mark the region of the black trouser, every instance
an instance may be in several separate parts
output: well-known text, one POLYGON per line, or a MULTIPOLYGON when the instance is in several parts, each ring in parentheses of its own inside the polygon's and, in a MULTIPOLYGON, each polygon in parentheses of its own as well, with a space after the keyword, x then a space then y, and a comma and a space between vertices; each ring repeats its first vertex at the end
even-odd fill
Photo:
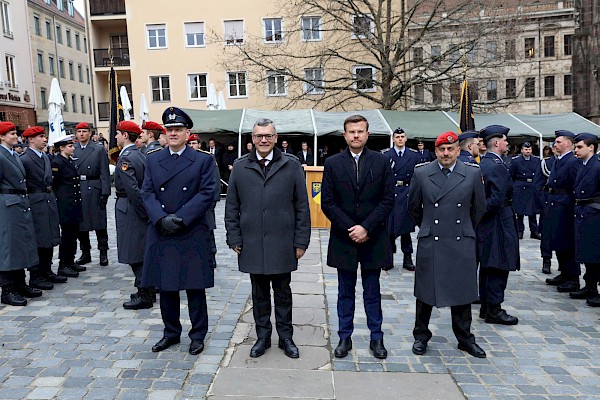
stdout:
MULTIPOLYGON (((539 232, 537 220, 537 216, 535 214, 533 215, 528 215, 528 223, 531 234, 536 234, 539 232)), ((518 231, 519 233, 523 233, 525 228, 524 225, 524 215, 517 215, 517 223, 518 231)))
POLYGON ((79 224, 61 224, 61 242, 59 246, 59 261, 61 266, 70 266, 74 264, 74 260, 77 249, 77 238, 79 234, 79 224))
POLYGON ((585 267, 586 271, 583 277, 585 282, 585 286, 589 289, 598 292, 598 284, 600 281, 600 263, 585 263, 585 267))
POLYGON ((133 272, 135 277, 134 286, 137 288, 142 288, 141 281, 142 274, 143 268, 143 263, 142 262, 138 263, 130 264, 130 266, 133 272))
MULTIPOLYGON (((189 333, 190 339, 203 341, 208 331, 208 316, 205 289, 186 289, 188 301, 188 309, 192 327, 189 333)), ((164 291, 160 290, 160 304, 161 314, 165 328, 164 329, 164 336, 170 338, 179 338, 182 332, 182 326, 180 320, 180 298, 179 291, 164 291)))
POLYGON ((504 293, 507 286, 507 282, 509 274, 509 271, 486 267, 485 268, 479 267, 479 294, 481 303, 484 304, 499 305, 503 303, 504 299, 504 293))
POLYGON ((580 265, 575 260, 575 252, 573 248, 568 250, 557 250, 555 251, 559 266, 559 271, 569 280, 577 280, 581 273, 580 265))
POLYGON ((403 254, 412 254, 413 250, 412 241, 410 233, 405 233, 407 234, 395 235, 390 235, 390 241, 391 239, 393 253, 396 253, 397 249, 395 241, 399 235, 401 239, 401 250, 403 254))
MULTIPOLYGON (((451 306, 452 329, 459 343, 467 344, 476 342, 474 336, 470 331, 472 319, 471 310, 471 304, 451 306)), ((432 332, 428 328, 433 306, 427 304, 418 299, 416 301, 416 313, 415 326, 413 330, 413 337, 417 340, 421 340, 426 342, 430 340, 432 336, 432 332)))
POLYGON ((274 295, 276 330, 280 339, 291 339, 293 335, 292 316, 292 294, 290 285, 291 281, 291 273, 284 273, 280 274, 267 275, 259 274, 250 274, 252 289, 253 313, 256 326, 257 338, 271 338, 272 326, 270 319, 271 313, 271 284, 273 289, 274 295))
MULTIPOLYGON (((91 244, 90 240, 89 231, 79 231, 78 238, 80 242, 80 248, 83 253, 89 254, 91 251, 91 244)), ((98 250, 109 250, 108 243, 108 234, 106 229, 100 229, 95 231, 98 244, 98 250)))
POLYGON ((24 286, 25 284, 25 273, 24 269, 17 269, 19 270, 4 271, 0 271, 0 287, 5 288, 9 287, 24 286))

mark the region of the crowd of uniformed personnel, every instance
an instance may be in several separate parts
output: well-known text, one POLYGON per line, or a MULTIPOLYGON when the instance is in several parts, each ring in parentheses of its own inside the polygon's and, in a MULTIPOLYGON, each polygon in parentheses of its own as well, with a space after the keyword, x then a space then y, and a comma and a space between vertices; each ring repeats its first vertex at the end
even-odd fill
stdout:
MULTIPOLYGON (((482 179, 483 188, 464 186, 480 201, 485 195, 485 207, 463 215, 459 209, 466 200, 456 196, 456 205, 443 204, 443 211, 457 220, 450 232, 457 231, 455 241, 446 245, 460 251, 475 249, 474 258, 479 268, 477 303, 481 303, 479 317, 488 323, 515 325, 519 320, 502 309, 509 272, 520 269, 519 240, 523 238, 525 215, 532 239, 540 240, 543 273, 550 274, 552 251, 557 257, 559 274, 545 281, 575 299, 586 299, 589 306, 600 307, 600 162, 598 158, 598 138, 591 134, 557 130, 551 153, 542 159, 532 154, 531 143, 522 143, 520 155, 506 158, 508 128, 494 124, 479 131, 467 131, 457 136, 451 132, 439 136, 434 155, 419 142, 417 151, 407 147, 408 134, 398 127, 392 134, 393 147, 383 153, 391 165, 393 206, 386 219, 387 239, 379 238, 381 249, 396 251, 396 241, 399 236, 404 268, 416 272, 417 315, 413 353, 424 354, 431 334, 427 327, 432 306, 452 306, 453 326, 461 348, 476 357, 486 357, 470 333, 470 291, 464 290, 459 300, 454 293, 464 289, 449 286, 447 297, 429 297, 435 283, 434 276, 422 278, 435 262, 418 254, 415 267, 411 234, 419 226, 419 246, 434 248, 450 238, 433 235, 437 225, 453 222, 429 217, 443 195, 462 184, 454 176, 482 179), (429 205, 424 199, 428 189, 415 188, 415 174, 422 165, 436 164, 429 174, 434 186, 437 178, 441 190, 429 205), (585 264, 584 287, 579 288, 580 264, 585 264), (445 145, 461 146, 454 159, 445 145)), ((116 195, 115 212, 118 262, 131 265, 136 290, 122 306, 130 310, 152 308, 160 290, 160 307, 165 327, 164 336, 151 350, 161 351, 179 342, 182 327, 179 318, 179 290, 186 290, 192 324, 190 354, 200 354, 208 327, 205 289, 213 287, 216 247, 213 230, 217 227, 213 210, 220 196, 220 178, 214 150, 200 151, 198 135, 189 135, 194 122, 183 111, 172 106, 164 111, 162 125, 148 120, 142 127, 129 120, 117 124, 115 138, 120 149, 114 175, 116 195)), ((68 135, 54 141, 52 155, 47 152, 48 139, 43 127, 30 127, 21 135, 28 140, 28 150, 20 153, 15 150, 18 140, 15 124, 0 121, 0 250, 1 303, 24 307, 28 300, 84 272, 92 260, 89 231, 96 231, 100 266, 108 265, 108 237, 106 207, 112 187, 105 146, 92 140, 91 127, 86 123, 77 124, 75 137, 68 135), (52 270, 53 248, 59 245, 57 273, 52 270), (82 257, 75 260, 79 240, 82 257), (24 269, 29 271, 29 284, 24 269)), ((287 153, 287 148, 273 152, 276 136, 273 122, 266 121, 273 133, 258 135, 268 151, 265 158, 287 153)), ((351 348, 350 329, 342 330, 343 309, 340 313, 340 344, 334 354, 343 358, 351 348)), ((348 122, 358 133, 344 133, 349 147, 368 130, 368 122, 361 118, 348 122)), ((379 359, 387 356, 381 332, 372 337, 371 349, 379 359)), ((279 344, 290 358, 299 356, 289 331, 279 344)), ((361 245, 374 234, 355 230, 352 247, 361 245)), ((359 182, 359 157, 367 157, 366 138, 356 155, 355 180, 359 182)), ((251 355, 260 356, 270 345, 265 336, 251 355)), ((390 270, 394 263, 384 256, 376 269, 390 270)), ((339 280, 355 283, 356 278, 339 268, 339 280)), ((323 207, 335 220, 334 198, 323 207)), ((226 167, 228 175, 233 169, 233 157, 226 167)), ((291 326, 291 314, 281 319, 291 326)), ((325 185, 325 200, 332 189, 325 185)), ((241 247, 237 244, 231 248, 240 254, 241 247)), ((345 323, 352 327, 351 315, 345 323)))

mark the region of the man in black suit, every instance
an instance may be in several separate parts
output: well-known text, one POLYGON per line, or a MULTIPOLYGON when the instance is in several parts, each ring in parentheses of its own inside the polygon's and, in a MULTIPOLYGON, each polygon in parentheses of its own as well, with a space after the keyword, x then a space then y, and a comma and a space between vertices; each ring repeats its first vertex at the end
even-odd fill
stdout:
POLYGON ((370 348, 376 358, 385 359, 387 355, 383 340, 381 299, 379 279, 382 268, 393 265, 391 246, 386 228, 387 219, 393 208, 394 201, 393 178, 389 158, 383 154, 367 149, 366 144, 369 135, 368 122, 363 116, 355 115, 346 119, 344 123, 344 137, 349 147, 342 152, 331 156, 325 163, 321 194, 323 211, 331 222, 331 230, 328 248, 327 265, 338 269, 338 301, 337 306, 340 342, 335 351, 335 357, 345 357, 352 346, 351 336, 354 328, 355 290, 359 262, 360 264, 363 289, 363 298, 368 326, 371 332, 370 348))
POLYGON ((306 142, 302 142, 302 150, 297 153, 297 156, 300 161, 301 165, 308 165, 310 166, 314 165, 314 158, 312 153, 308 147, 308 143, 306 142))
POLYGON ((281 149, 282 153, 290 154, 294 154, 293 150, 289 145, 289 143, 285 140, 284 139, 281 143, 281 149))

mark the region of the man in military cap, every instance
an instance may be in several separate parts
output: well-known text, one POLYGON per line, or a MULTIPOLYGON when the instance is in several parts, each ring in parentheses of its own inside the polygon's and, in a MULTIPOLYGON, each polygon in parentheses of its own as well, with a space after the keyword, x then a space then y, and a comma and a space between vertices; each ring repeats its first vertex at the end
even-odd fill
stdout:
POLYGON ((428 328, 433 307, 451 307, 453 331, 458 341, 458 348, 478 358, 486 358, 486 352, 476 344, 474 336, 470 330, 472 320, 471 303, 477 299, 477 263, 475 229, 485 210, 485 197, 480 170, 477 164, 458 162, 457 157, 459 153, 458 138, 452 131, 440 134, 435 143, 437 160, 430 163, 417 166, 410 186, 408 209, 419 228, 414 292, 416 299, 416 315, 413 333, 415 341, 412 348, 413 354, 424 355, 433 333, 428 328))
POLYGON ((114 176, 116 193, 115 214, 117 238, 118 261, 125 264, 129 264, 134 274, 135 279, 134 284, 138 292, 131 295, 131 300, 123 304, 124 309, 144 309, 151 308, 153 304, 152 297, 152 289, 144 287, 141 283, 148 218, 142 202, 141 188, 144 180, 145 156, 135 147, 135 142, 142 131, 140 127, 132 121, 122 121, 117 124, 115 138, 118 146, 122 148, 116 166, 114 176))
POLYGON ((145 121, 142 126, 143 131, 141 136, 145 141, 146 145, 142 153, 146 154, 151 151, 158 149, 162 149, 164 146, 160 142, 159 138, 167 132, 164 127, 157 123, 152 121, 145 121))
POLYGON ((477 163, 475 157, 479 156, 478 138, 479 132, 472 130, 468 130, 458 135, 460 149, 460 153, 457 159, 463 162, 477 163))
POLYGON ((580 267, 575 258, 574 208, 575 204, 573 193, 577 174, 581 167, 582 162, 576 158, 573 152, 573 143, 575 136, 572 132, 564 130, 556 131, 555 147, 558 154, 557 159, 554 163, 548 179, 548 192, 545 213, 547 217, 544 221, 543 227, 542 238, 547 237, 550 250, 555 251, 559 266, 559 275, 546 280, 547 284, 557 286, 558 292, 572 292, 579 289, 579 283, 580 267))
POLYGON ((508 168, 504 163, 501 156, 508 146, 507 136, 509 129, 500 125, 492 125, 483 129, 480 134, 484 141, 488 152, 481 158, 480 165, 484 183, 487 202, 487 208, 477 228, 478 253, 480 266, 479 275, 479 293, 481 302, 480 315, 487 323, 510 325, 518 324, 518 319, 508 313, 500 307, 504 300, 504 292, 506 288, 509 272, 520 269, 519 242, 512 205, 513 186, 508 168))
POLYGON ((17 143, 18 139, 16 126, 11 122, 0 122, 0 222, 0 237, 4 239, 0 241, 0 269, 1 303, 16 306, 26 306, 27 300, 23 297, 40 297, 43 291, 26 285, 24 269, 33 267, 39 264, 35 239, 35 231, 30 204, 27 194, 26 171, 19 157, 13 149, 17 143))
POLYGON ((91 262, 91 246, 89 232, 95 230, 100 254, 100 265, 104 266, 108 265, 108 239, 106 205, 111 192, 111 182, 107 152, 101 144, 91 141, 91 129, 89 123, 83 122, 75 126, 78 143, 75 144, 74 160, 80 179, 82 205, 84 218, 80 226, 79 242, 82 253, 76 264, 81 266, 91 262))
MULTIPOLYGON (((538 232, 543 232, 543 226, 547 216, 546 214, 548 201, 548 178, 553 165, 556 160, 554 142, 551 148, 552 151, 549 156, 541 160, 540 164, 541 166, 540 173, 535 176, 533 184, 536 195, 536 206, 540 211, 540 215, 538 227, 538 232)), ((541 235, 540 246, 540 251, 543 262, 542 267, 542 273, 547 274, 551 274, 551 267, 552 251, 550 248, 550 237, 541 235)))
MULTIPOLYGON (((406 146, 407 136, 405 132, 402 128, 396 128, 393 133, 392 138, 394 146, 385 153, 390 159, 393 175, 394 173, 394 193, 395 199, 393 212, 391 214, 388 221, 388 231, 392 245, 393 252, 396 252, 396 240, 399 235, 401 239, 401 248, 403 255, 403 268, 409 271, 414 271, 415 267, 412 260, 413 249, 412 245, 411 232, 415 232, 415 225, 408 212, 407 205, 408 195, 410 182, 416 165, 420 163, 421 158, 418 152, 406 146)), ((393 264, 382 268, 384 271, 393 268, 393 264)))
POLYGON ((570 293, 570 297, 576 299, 587 299, 587 304, 594 307, 600 307, 600 297, 598 293, 598 284, 600 280, 600 162, 597 155, 598 145, 598 137, 589 133, 580 133, 575 138, 575 155, 583 164, 577 175, 574 188, 575 196, 575 228, 576 262, 585 264, 586 271, 584 275, 585 288, 570 293))
POLYGON ((435 157, 430 151, 425 148, 425 143, 421 140, 419 140, 417 144, 417 150, 419 154, 419 161, 420 163, 432 161, 435 157))
POLYGON ((189 354, 196 355, 204 350, 204 339, 208 330, 208 315, 205 289, 214 286, 215 258, 211 248, 211 234, 206 212, 213 206, 216 191, 214 159, 206 153, 194 150, 185 144, 194 123, 185 112, 175 107, 168 107, 161 118, 167 131, 168 148, 148 154, 142 192, 143 203, 150 221, 148 226, 142 280, 143 287, 159 287, 161 313, 165 327, 162 339, 153 346, 152 352, 160 352, 179 342, 182 328, 179 318, 180 302, 179 290, 187 290, 188 307, 192 328, 189 333, 190 341, 189 354))
POLYGON ((34 126, 24 130, 23 137, 28 139, 30 149, 20 158, 26 170, 27 182, 27 189, 33 218, 39 263, 35 266, 29 269, 30 275, 30 286, 43 290, 51 290, 54 283, 63 283, 67 281, 67 277, 56 275, 51 269, 54 247, 60 244, 60 236, 59 219, 56 198, 52 188, 52 171, 50 159, 44 152, 48 142, 47 136, 43 128, 39 126, 34 126))
POLYGON ((521 154, 513 159, 509 167, 509 171, 513 182, 513 208, 517 216, 517 223, 519 238, 522 239, 524 230, 524 215, 528 217, 530 233, 530 238, 540 240, 541 236, 538 230, 537 215, 540 212, 536 206, 534 188, 534 182, 536 175, 541 174, 541 162, 540 158, 532 154, 532 145, 528 142, 524 142, 521 146, 521 154))

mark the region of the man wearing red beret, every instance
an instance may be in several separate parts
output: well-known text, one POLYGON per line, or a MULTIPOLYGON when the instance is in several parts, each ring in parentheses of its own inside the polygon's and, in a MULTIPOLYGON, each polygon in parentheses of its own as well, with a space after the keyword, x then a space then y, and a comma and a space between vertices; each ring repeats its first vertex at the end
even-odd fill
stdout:
POLYGON ((161 136, 166 134, 166 129, 161 125, 155 122, 151 121, 145 121, 142 126, 143 131, 140 137, 145 141, 145 146, 142 151, 143 154, 147 154, 149 152, 154 150, 163 148, 164 147, 159 140, 161 136))
POLYGON ((415 278, 416 316, 413 334, 415 341, 412 348, 413 353, 419 355, 425 354, 432 333, 428 327, 433 307, 451 307, 452 325, 453 331, 458 341, 458 348, 476 357, 483 358, 487 355, 475 342, 475 337, 470 331, 472 318, 471 313, 471 303, 478 299, 477 282, 477 245, 474 227, 478 224, 486 209, 485 192, 479 166, 456 161, 460 152, 457 135, 451 131, 440 135, 435 142, 435 153, 438 159, 429 163, 418 165, 415 169, 409 190, 408 209, 415 222, 419 226, 415 278))
POLYGON ((25 274, 24 269, 33 267, 39 263, 35 242, 29 239, 35 237, 35 230, 29 200, 27 196, 26 171, 19 157, 13 150, 18 141, 16 126, 10 122, 0 122, 0 222, 0 238, 0 284, 2 288, 1 303, 16 306, 26 306, 27 300, 23 297, 38 297, 42 295, 42 291, 25 285, 25 274))
POLYGON ((52 189, 53 178, 50 159, 44 151, 49 140, 43 128, 39 126, 34 126, 25 130, 22 136, 28 139, 29 145, 29 151, 25 152, 21 158, 26 171, 27 181, 27 189, 33 217, 39 262, 36 266, 30 268, 30 286, 42 290, 51 290, 54 283, 63 283, 67 281, 67 277, 54 274, 51 268, 54 247, 60 244, 60 237, 59 218, 56 197, 52 189))
MULTIPOLYGON (((80 226, 79 240, 82 253, 81 257, 77 260, 77 265, 81 266, 91 262, 91 247, 89 231, 95 230, 100 254, 100 265, 104 266, 108 265, 108 241, 106 205, 111 192, 111 183, 108 162, 108 156, 102 144, 91 141, 90 123, 82 122, 75 127, 78 142, 75 146, 74 158, 76 159, 75 166, 80 176, 81 193, 83 213, 83 220, 80 226)), ((79 267, 79 271, 84 270, 86 267, 79 267)))

